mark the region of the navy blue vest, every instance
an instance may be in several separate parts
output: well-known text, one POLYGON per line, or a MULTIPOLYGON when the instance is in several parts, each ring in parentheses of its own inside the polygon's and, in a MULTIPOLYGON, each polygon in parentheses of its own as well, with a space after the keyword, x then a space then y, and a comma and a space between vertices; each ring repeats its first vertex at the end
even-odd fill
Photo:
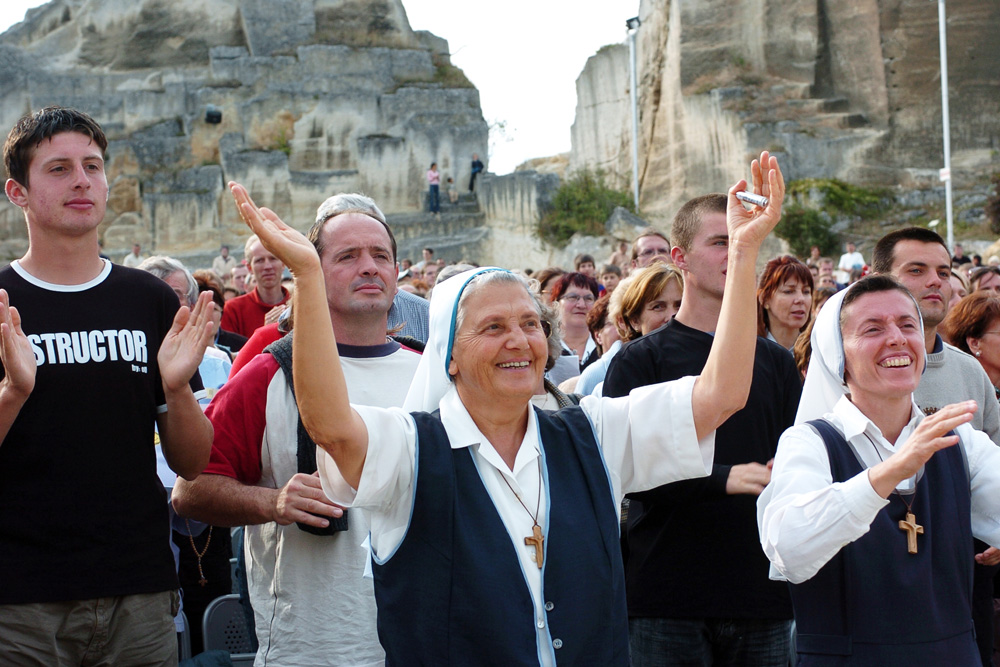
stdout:
MULTIPOLYGON (((890 504, 876 516, 868 533, 846 546, 809 581, 790 586, 797 629, 798 665, 945 666, 949 667, 981 665, 971 620, 972 548, 969 480, 959 445, 938 451, 926 464, 911 505, 917 521, 926 531, 917 537, 918 554, 908 554, 906 533, 899 529, 899 521, 905 518, 906 506, 894 492, 889 498, 890 504)), ((834 483, 846 481, 865 470, 842 435, 824 419, 808 422, 818 430, 826 445, 834 483)))
MULTIPOLYGON (((417 428, 417 471, 412 519, 400 547, 386 562, 374 564, 379 638, 386 652, 386 665, 539 665, 533 603, 511 539, 481 479, 469 448, 451 449, 448 437, 436 414, 413 413, 417 428)), ((629 665, 627 616, 617 517, 608 475, 590 423, 580 408, 574 406, 552 414, 536 410, 544 459, 547 502, 542 580, 545 618, 558 664, 617 666, 629 665)))

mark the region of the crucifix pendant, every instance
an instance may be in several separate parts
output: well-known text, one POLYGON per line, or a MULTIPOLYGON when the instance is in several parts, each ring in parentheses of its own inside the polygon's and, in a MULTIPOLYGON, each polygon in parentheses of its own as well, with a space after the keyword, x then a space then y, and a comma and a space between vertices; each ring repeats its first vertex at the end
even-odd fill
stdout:
POLYGON ((538 568, 541 569, 543 565, 544 552, 543 549, 544 538, 540 526, 536 523, 533 527, 533 535, 528 537, 524 538, 524 543, 529 546, 533 545, 535 548, 535 558, 538 568))
POLYGON ((906 515, 906 520, 899 520, 899 529, 907 533, 907 541, 908 553, 913 554, 918 553, 917 538, 917 534, 924 534, 924 529, 922 525, 917 524, 913 513, 908 511, 906 515))
POLYGON ((203 587, 207 585, 207 579, 206 579, 203 577, 198 580, 199 585, 203 587))

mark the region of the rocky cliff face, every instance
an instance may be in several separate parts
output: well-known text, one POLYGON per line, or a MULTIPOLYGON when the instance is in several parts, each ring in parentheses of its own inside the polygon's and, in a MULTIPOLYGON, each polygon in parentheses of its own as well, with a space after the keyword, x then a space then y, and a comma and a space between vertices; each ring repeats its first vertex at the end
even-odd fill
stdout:
MULTIPOLYGON (((682 201, 708 191, 722 191, 745 173, 749 159, 764 148, 778 153, 788 178, 820 177, 889 185, 930 186, 942 164, 937 4, 923 0, 754 0, 748 2, 641 0, 639 14, 643 23, 638 34, 641 208, 655 220, 665 224, 682 201)), ((947 5, 953 166, 958 183, 997 168, 1000 145, 1000 50, 992 33, 1000 21, 1000 5, 973 0, 950 0, 947 5)), ((606 47, 590 60, 577 82, 578 104, 570 166, 600 166, 626 184, 631 182, 631 142, 627 46, 606 47)))
MULTIPOLYGON (((135 240, 151 251, 186 256, 215 252, 220 242, 240 243, 246 234, 223 186, 229 179, 245 183, 259 204, 271 206, 301 229, 310 225, 319 202, 337 191, 359 191, 371 195, 387 213, 421 211, 427 166, 436 160, 443 176, 467 181, 472 152, 487 152, 487 130, 476 90, 449 61, 447 41, 410 28, 401 0, 55 0, 28 13, 27 19, 0 36, 0 126, 9 129, 24 112, 53 104, 79 107, 96 117, 110 137, 107 168, 112 191, 101 233, 108 252, 123 251, 135 240), (208 122, 208 110, 221 112, 220 123, 208 122)), ((27 246, 21 211, 6 203, 0 210, 0 255, 13 258, 27 246)))

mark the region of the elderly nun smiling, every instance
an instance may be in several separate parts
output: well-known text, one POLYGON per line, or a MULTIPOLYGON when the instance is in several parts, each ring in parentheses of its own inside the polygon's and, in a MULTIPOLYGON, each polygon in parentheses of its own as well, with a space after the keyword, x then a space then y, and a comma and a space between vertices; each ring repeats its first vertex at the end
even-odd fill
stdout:
POLYGON ((327 308, 319 262, 311 245, 269 210, 256 208, 241 185, 231 185, 243 218, 296 275, 295 384, 302 421, 319 447, 317 458, 325 492, 336 502, 361 509, 370 527, 380 639, 390 664, 554 664, 558 662, 628 665, 628 634, 617 513, 623 494, 710 472, 716 427, 745 403, 751 379, 755 340, 754 268, 760 244, 778 220, 785 187, 775 159, 764 154, 750 166, 756 192, 769 196, 769 207, 747 210, 734 195, 747 186, 742 180, 730 190, 728 216, 730 243, 726 292, 715 343, 702 375, 640 389, 618 399, 584 397, 580 406, 546 413, 528 405, 544 371, 547 339, 527 284, 511 272, 490 268, 459 274, 437 287, 431 303, 431 335, 404 409, 378 409, 349 405, 327 308))

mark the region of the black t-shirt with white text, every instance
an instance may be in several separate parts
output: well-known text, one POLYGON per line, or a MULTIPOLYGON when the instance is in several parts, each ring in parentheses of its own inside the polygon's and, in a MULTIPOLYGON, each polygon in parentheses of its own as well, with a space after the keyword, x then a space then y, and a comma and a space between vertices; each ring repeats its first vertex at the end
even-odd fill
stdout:
MULTIPOLYGON (((148 273, 106 263, 100 276, 83 285, 65 286, 46 283, 28 274, 16 263, 0 271, 0 286, 8 291, 10 304, 18 310, 37 362, 35 386, 0 447, 0 604, 61 601, 165 591, 178 587, 170 548, 167 497, 156 471, 154 418, 166 405, 156 357, 179 305, 176 296, 166 284, 148 273)), ((197 372, 190 383, 196 391, 202 388, 197 372)))

